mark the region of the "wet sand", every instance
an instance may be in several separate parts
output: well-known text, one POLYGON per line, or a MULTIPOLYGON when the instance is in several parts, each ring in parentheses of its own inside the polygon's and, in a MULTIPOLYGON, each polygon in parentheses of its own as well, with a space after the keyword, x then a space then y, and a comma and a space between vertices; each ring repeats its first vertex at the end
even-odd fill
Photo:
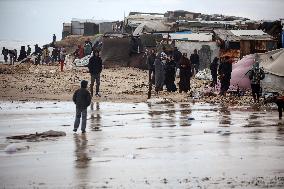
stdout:
MULTIPOLYGON (((64 72, 60 72, 59 66, 34 65, 24 64, 14 66, 4 65, 0 65, 0 89, 0 100, 36 101, 41 100, 60 100, 71 101, 74 91, 80 87, 80 81, 84 79, 90 81, 90 75, 86 67, 72 67, 69 62, 65 68, 64 72)), ((103 69, 101 76, 101 81, 100 90, 101 96, 100 98, 94 97, 93 102, 126 102, 128 103, 147 102, 148 84, 148 71, 127 67, 119 67, 117 68, 113 68, 103 69)), ((203 97, 204 88, 211 82, 206 80, 200 80, 193 78, 191 80, 191 92, 189 93, 168 92, 165 90, 156 94, 153 86, 152 94, 152 98, 157 98, 166 99, 170 102, 189 102, 198 101, 210 103, 225 103, 231 105, 247 105, 252 104, 252 96, 248 93, 242 97, 228 97, 224 98, 219 96, 203 97)), ((178 87, 179 78, 176 78, 176 84, 178 87)))
POLYGON ((73 134, 72 129, 74 117, 74 105, 70 102, 43 101, 39 102, 12 102, 1 101, 0 106, 0 162, 0 188, 284 188, 284 149, 284 123, 278 120, 278 113, 275 109, 253 108, 249 107, 229 108, 224 106, 201 103, 192 104, 188 103, 168 103, 164 104, 146 103, 124 103, 102 102, 94 103, 88 110, 87 134, 73 134), (8 136, 34 133, 51 130, 66 131, 66 136, 35 142, 31 142, 15 140, 6 140, 8 136), (10 154, 3 150, 11 143, 29 147, 23 150, 10 154))

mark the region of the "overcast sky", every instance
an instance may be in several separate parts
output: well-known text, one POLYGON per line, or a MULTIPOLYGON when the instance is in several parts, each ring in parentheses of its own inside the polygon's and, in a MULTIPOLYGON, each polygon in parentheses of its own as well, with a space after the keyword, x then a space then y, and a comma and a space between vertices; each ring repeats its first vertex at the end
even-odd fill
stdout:
POLYGON ((61 39, 62 22, 70 22, 72 18, 94 19, 101 20, 122 20, 125 12, 126 16, 131 11, 159 12, 163 13, 169 10, 185 10, 195 12, 206 13, 211 14, 215 13, 246 17, 253 19, 264 20, 284 18, 284 0, 139 0, 53 0, 0 0, 0 39, 11 40, 21 40, 46 41, 51 40, 53 32, 61 39))

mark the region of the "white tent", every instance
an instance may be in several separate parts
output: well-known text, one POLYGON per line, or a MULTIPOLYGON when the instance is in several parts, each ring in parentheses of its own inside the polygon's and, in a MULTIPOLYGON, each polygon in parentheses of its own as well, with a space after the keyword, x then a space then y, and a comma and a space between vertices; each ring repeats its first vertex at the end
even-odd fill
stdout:
POLYGON ((273 91, 284 92, 284 49, 279 49, 277 50, 276 50, 261 54, 258 54, 257 58, 260 62, 260 66, 263 67, 266 73, 266 76, 262 83, 263 83, 265 89, 269 91, 273 91))
POLYGON ((170 31, 170 27, 159 21, 146 21, 142 23, 141 23, 135 30, 133 33, 134 36, 140 35, 144 33, 144 32, 148 33, 153 32, 161 32, 170 31))

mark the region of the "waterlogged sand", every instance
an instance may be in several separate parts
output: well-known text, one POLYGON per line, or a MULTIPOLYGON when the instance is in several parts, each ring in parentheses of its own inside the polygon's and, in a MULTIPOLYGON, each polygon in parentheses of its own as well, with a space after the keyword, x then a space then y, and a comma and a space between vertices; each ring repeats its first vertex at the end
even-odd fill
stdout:
POLYGON ((27 102, 13 102, 1 101, 0 106, 0 162, 0 188, 284 188, 284 149, 284 123, 278 120, 277 110, 246 106, 238 108, 200 103, 168 103, 164 104, 148 103, 123 103, 103 102, 93 103, 88 112, 87 132, 84 136, 79 132, 73 135, 72 128, 74 117, 74 106, 72 102, 47 101, 27 102), (26 134, 51 130, 66 131, 66 136, 44 140, 40 142, 31 142, 5 139, 8 136, 26 134), (4 152, 5 147, 12 143, 28 147, 11 154, 4 152))

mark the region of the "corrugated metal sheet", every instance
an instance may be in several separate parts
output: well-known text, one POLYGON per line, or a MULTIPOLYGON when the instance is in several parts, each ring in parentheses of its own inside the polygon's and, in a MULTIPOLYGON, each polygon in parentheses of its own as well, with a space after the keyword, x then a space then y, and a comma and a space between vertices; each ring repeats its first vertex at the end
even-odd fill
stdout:
POLYGON ((211 33, 195 33, 189 34, 177 33, 173 33, 171 34, 170 35, 171 39, 174 40, 178 40, 195 41, 212 41, 212 38, 213 34, 211 33))
POLYGON ((102 22, 104 23, 100 23, 99 26, 99 33, 102 34, 109 32, 113 32, 113 23, 111 22, 102 22))
POLYGON ((266 33, 261 30, 229 30, 231 31, 233 35, 238 36, 254 36, 263 35, 267 35, 266 33))
POLYGON ((269 35, 260 30, 227 30, 217 29, 219 30, 214 30, 215 35, 222 40, 225 41, 225 40, 229 41, 233 41, 250 40, 264 40, 269 41, 273 40, 272 36, 269 35), (260 35, 248 35, 250 34, 262 34, 260 35), (236 34, 238 35, 235 35, 236 34))

